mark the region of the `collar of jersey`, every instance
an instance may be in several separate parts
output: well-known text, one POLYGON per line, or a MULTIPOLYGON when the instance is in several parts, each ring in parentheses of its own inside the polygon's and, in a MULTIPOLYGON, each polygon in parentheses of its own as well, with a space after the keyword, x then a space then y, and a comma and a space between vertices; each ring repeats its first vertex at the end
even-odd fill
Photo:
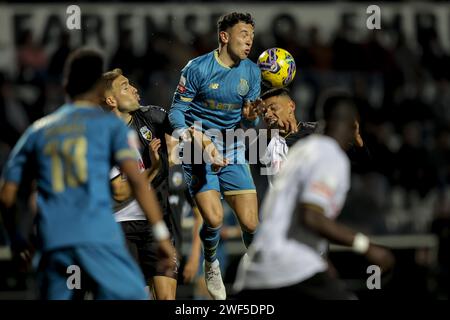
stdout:
POLYGON ((228 66, 223 63, 220 59, 218 55, 218 50, 216 50, 218 49, 214 50, 214 54, 215 60, 216 60, 218 64, 227 69, 231 69, 232 68, 228 66))

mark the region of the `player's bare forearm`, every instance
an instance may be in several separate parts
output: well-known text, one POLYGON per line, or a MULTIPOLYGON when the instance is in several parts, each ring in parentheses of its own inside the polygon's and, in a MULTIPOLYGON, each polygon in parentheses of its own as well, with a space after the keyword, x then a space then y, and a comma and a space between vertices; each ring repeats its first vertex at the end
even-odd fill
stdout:
POLYGON ((314 231, 318 234, 332 242, 350 247, 356 252, 360 254, 364 254, 368 260, 380 266, 383 272, 392 268, 395 263, 395 259, 393 255, 390 251, 376 245, 373 245, 366 236, 360 233, 357 233, 351 229, 328 218, 323 214, 323 210, 317 207, 309 205, 302 205, 297 209, 303 211, 298 211, 300 219, 299 223, 306 225, 310 229, 314 231))
POLYGON ((229 165, 229 160, 223 157, 209 137, 200 131, 196 130, 192 127, 188 129, 190 133, 193 138, 195 144, 203 150, 208 156, 211 162, 213 171, 218 171, 222 167, 229 165))
MULTIPOLYGON (((121 202, 125 201, 133 197, 133 194, 129 182, 126 180, 122 180, 121 176, 119 176, 114 179, 111 182, 113 195, 113 199, 116 201, 121 202)), ((159 169, 159 164, 151 168, 147 169, 143 172, 141 174, 145 176, 149 184, 151 183, 158 174, 160 170, 159 169)))
POLYGON ((179 140, 178 140, 167 134, 165 134, 165 139, 168 152, 169 166, 170 167, 177 164, 180 164, 177 153, 178 149, 179 140))
POLYGON ((147 178, 147 180, 150 184, 153 181, 160 171, 160 166, 162 165, 160 160, 157 164, 153 165, 153 163, 151 168, 145 170, 144 173, 147 178))
POLYGON ((0 201, 5 208, 9 208, 13 206, 16 200, 18 189, 18 184, 10 182, 1 181, 0 184, 0 201))
POLYGON ((130 186, 127 180, 122 180, 122 178, 120 175, 112 180, 111 179, 111 184, 112 188, 113 198, 115 201, 122 202, 129 199, 133 196, 130 186))
POLYGON ((162 212, 154 190, 150 188, 147 180, 138 170, 135 161, 131 160, 125 160, 121 165, 122 172, 123 172, 127 175, 130 186, 137 201, 138 202, 147 218, 152 225, 162 220, 162 212))
POLYGON ((204 150, 209 147, 212 142, 204 133, 192 127, 188 129, 190 130, 189 131, 194 140, 194 142, 201 146, 203 150, 204 150))
POLYGON ((15 220, 14 207, 16 200, 18 189, 18 185, 14 183, 9 182, 5 182, 1 181, 0 184, 1 185, 0 190, 0 207, 1 219, 4 226, 6 230, 10 236, 15 232, 16 225, 15 220))
POLYGON ((298 222, 304 225, 309 229, 314 231, 323 237, 334 243, 343 245, 348 246, 352 246, 356 232, 351 229, 328 218, 324 214, 322 209, 317 206, 312 205, 308 204, 300 204, 297 209, 297 213, 299 218, 298 222))

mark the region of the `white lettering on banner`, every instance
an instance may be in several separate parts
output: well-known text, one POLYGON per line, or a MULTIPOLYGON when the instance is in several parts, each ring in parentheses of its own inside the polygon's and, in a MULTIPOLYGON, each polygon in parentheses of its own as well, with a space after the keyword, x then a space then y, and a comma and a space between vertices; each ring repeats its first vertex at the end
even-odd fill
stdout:
MULTIPOLYGON (((443 3, 407 3, 378 5, 382 17, 377 18, 377 10, 369 3, 364 4, 356 3, 329 3, 273 4, 246 4, 238 5, 210 3, 206 6, 202 4, 141 4, 137 5, 121 4, 108 5, 87 3, 82 5, 83 18, 79 22, 76 9, 62 5, 25 5, 16 4, 0 5, 0 18, 1 22, 0 35, 0 47, 11 52, 3 52, 1 56, 14 56, 15 51, 14 44, 25 30, 32 30, 34 39, 46 45, 55 45, 61 32, 73 27, 78 31, 70 33, 73 46, 87 45, 96 46, 110 52, 117 48, 118 35, 125 31, 131 31, 133 46, 138 54, 144 54, 149 40, 161 31, 177 33, 179 39, 189 44, 195 34, 207 34, 215 30, 216 21, 221 14, 232 11, 251 12, 256 22, 256 33, 265 35, 262 40, 264 46, 274 46, 273 39, 274 33, 298 34, 298 28, 305 30, 313 26, 318 27, 324 40, 329 40, 335 33, 339 26, 344 25, 358 38, 363 38, 373 30, 368 30, 368 24, 378 27, 378 23, 385 33, 399 27, 408 39, 416 40, 421 29, 431 27, 435 29, 442 45, 450 50, 450 7, 443 3)), ((7 59, 0 59, 0 68, 10 69, 16 66, 7 59)))

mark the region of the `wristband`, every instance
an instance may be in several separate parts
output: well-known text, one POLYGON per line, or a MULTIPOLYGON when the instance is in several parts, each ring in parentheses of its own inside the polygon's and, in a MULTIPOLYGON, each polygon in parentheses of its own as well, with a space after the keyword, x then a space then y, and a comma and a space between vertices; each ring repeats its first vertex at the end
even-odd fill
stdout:
POLYGON ((162 220, 152 225, 152 231, 155 238, 158 241, 166 240, 170 238, 170 234, 165 223, 162 220))
POLYGON ((360 254, 365 254, 368 250, 369 248, 370 242, 369 238, 365 235, 361 233, 357 233, 354 238, 352 246, 353 251, 360 254))

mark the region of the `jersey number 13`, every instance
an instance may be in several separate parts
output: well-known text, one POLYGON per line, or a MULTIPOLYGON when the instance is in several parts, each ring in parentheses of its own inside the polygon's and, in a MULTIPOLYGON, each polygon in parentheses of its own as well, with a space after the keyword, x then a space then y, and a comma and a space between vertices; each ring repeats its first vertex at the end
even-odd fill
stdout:
POLYGON ((66 185, 70 187, 75 187, 86 182, 87 180, 87 163, 86 159, 87 145, 87 141, 85 137, 81 136, 81 137, 68 138, 62 141, 54 140, 48 142, 44 148, 44 153, 51 157, 52 188, 54 192, 63 192, 66 185))

